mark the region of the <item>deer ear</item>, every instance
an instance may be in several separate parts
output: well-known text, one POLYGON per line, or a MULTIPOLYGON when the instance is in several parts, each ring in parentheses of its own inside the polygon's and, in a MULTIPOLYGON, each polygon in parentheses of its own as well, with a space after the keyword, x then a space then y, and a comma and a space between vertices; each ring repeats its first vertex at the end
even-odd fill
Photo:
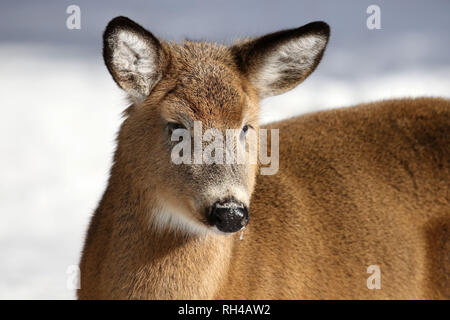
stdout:
POLYGON ((148 96, 153 88, 162 77, 167 59, 167 55, 164 51, 159 40, 148 31, 128 18, 124 17, 117 17, 110 21, 103 35, 103 56, 106 65, 113 78, 119 86, 127 92, 133 102, 141 102, 148 96))
POLYGON ((295 87, 305 79, 316 67, 321 59, 328 41, 330 30, 328 24, 321 22, 314 22, 298 28, 286 30, 273 33, 235 45, 231 49, 235 59, 239 67, 257 89, 259 93, 260 98, 263 98, 283 93, 295 87))

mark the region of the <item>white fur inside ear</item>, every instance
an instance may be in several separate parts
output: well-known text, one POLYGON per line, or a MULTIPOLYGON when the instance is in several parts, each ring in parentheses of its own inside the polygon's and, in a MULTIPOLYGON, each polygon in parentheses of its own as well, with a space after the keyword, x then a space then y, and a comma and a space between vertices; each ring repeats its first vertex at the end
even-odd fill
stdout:
POLYGON ((261 64, 258 71, 250 79, 258 89, 261 97, 271 96, 279 93, 279 89, 274 85, 278 82, 288 80, 300 82, 310 71, 314 66, 316 57, 325 47, 328 38, 324 36, 310 34, 296 39, 293 39, 281 45, 266 56, 261 64))
POLYGON ((120 30, 116 36, 110 39, 113 48, 112 63, 119 78, 124 80, 123 87, 130 95, 135 102, 140 102, 148 95, 158 79, 158 67, 157 65, 158 57, 154 47, 152 46, 151 42, 132 32, 124 30, 120 30))

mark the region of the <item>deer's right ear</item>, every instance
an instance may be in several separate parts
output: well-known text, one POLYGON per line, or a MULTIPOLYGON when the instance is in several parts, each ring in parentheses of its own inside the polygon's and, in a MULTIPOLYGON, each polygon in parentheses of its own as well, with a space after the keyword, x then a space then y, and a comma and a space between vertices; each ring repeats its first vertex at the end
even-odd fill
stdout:
POLYGON ((137 103, 143 101, 162 77, 167 61, 167 54, 164 50, 159 40, 148 31, 128 18, 124 17, 117 17, 110 21, 103 35, 103 55, 106 66, 117 84, 128 93, 132 101, 137 103))

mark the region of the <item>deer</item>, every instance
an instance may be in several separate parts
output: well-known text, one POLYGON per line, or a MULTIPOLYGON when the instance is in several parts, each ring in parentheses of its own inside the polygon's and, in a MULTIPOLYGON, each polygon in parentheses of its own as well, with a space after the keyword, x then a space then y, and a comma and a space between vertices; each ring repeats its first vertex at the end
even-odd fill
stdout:
POLYGON ((450 158, 450 100, 436 97, 392 99, 306 114, 262 126, 259 122, 260 100, 292 90, 314 71, 322 58, 330 36, 330 25, 321 21, 235 42, 230 45, 200 41, 173 42, 161 40, 143 27, 126 17, 116 17, 108 23, 103 35, 103 55, 106 66, 118 86, 124 90, 130 101, 117 136, 117 144, 107 186, 89 225, 80 262, 80 288, 77 292, 78 299, 450 299, 450 208, 449 204, 450 158), (179 129, 192 132, 194 121, 201 121, 204 129, 213 128, 221 132, 230 128, 240 132, 237 142, 244 145, 248 132, 257 135, 263 129, 279 131, 279 170, 274 174, 260 175, 261 163, 221 164, 174 164, 170 157, 174 144, 170 136, 179 129), (374 288, 369 285, 374 265, 379 272, 379 285, 374 288))

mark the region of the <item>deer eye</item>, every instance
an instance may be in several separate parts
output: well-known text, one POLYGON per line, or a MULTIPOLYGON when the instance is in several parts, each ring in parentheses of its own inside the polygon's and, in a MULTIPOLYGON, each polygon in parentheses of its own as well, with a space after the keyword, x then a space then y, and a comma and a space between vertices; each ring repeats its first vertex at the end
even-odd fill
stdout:
POLYGON ((249 129, 253 129, 253 128, 252 126, 248 124, 249 125, 244 125, 242 129, 242 133, 245 135, 248 131, 249 129))
POLYGON ((186 128, 183 124, 174 122, 168 122, 167 125, 168 131, 170 136, 173 132, 174 131, 178 129, 186 129, 186 128))
POLYGON ((249 129, 252 128, 251 125, 244 125, 241 131, 240 136, 241 139, 245 138, 246 135, 249 129))

